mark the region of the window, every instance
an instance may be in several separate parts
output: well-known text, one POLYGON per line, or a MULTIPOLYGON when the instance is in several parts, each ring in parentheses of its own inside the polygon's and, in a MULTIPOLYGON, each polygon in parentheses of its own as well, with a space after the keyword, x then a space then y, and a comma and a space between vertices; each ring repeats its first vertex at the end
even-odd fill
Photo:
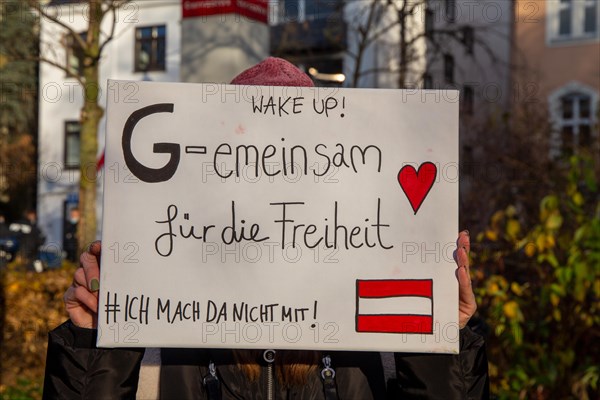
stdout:
POLYGON ((452 55, 448 54, 444 55, 444 74, 445 82, 448 83, 454 83, 454 59, 452 55))
POLYGON ((563 154, 570 154, 574 153, 577 147, 589 147, 592 142, 591 131, 592 133, 592 124, 591 97, 584 94, 575 92, 566 95, 560 98, 561 110, 560 130, 561 142, 563 154))
POLYGON ((274 8, 271 15, 273 19, 272 22, 274 25, 297 21, 310 21, 328 18, 337 11, 341 10, 342 4, 341 0, 280 0, 270 5, 274 8))
POLYGON ((559 8, 559 35, 562 36, 566 35, 569 36, 571 35, 572 6, 571 0, 561 0, 559 8))
POLYGON ((586 1, 584 7, 584 34, 594 34, 598 32, 598 4, 596 0, 592 0, 590 1, 586 1))
POLYGON ((158 71, 162 71, 166 70, 166 25, 159 26, 143 27, 136 28, 135 34, 136 36, 135 47, 135 72, 158 71))
POLYGON ((327 18, 337 10, 339 9, 340 3, 338 0, 304 0, 305 7, 304 5, 305 14, 304 16, 306 20, 313 20, 323 18, 327 18))
POLYGON ((575 81, 573 81, 551 93, 548 99, 550 107, 550 115, 554 126, 553 135, 551 141, 550 156, 555 157, 577 153, 579 148, 597 148, 599 137, 597 127, 597 116, 599 100, 599 95, 596 89, 575 81))
POLYGON ((462 33, 463 33, 462 41, 467 53, 469 54, 473 54, 474 44, 474 29, 470 26, 465 26, 463 29, 462 33))
POLYGON ((463 90, 462 106, 462 110, 465 114, 472 115, 474 111, 474 90, 473 86, 469 85, 464 85, 463 90))
POLYGON ((598 4, 598 0, 559 0, 557 1, 547 2, 548 13, 547 24, 547 34, 548 42, 558 42, 579 39, 589 39, 598 38, 598 28, 600 17, 598 4))
MULTIPOLYGON (((83 73, 84 53, 83 49, 78 41, 72 35, 68 35, 65 37, 66 45, 66 65, 68 72, 67 76, 81 76, 83 73)), ((81 32, 83 33, 79 33, 80 38, 85 41, 86 39, 86 32, 81 32)))
POLYGON ((66 121, 65 124, 64 155, 64 164, 65 168, 73 169, 74 168, 79 168, 80 164, 80 130, 81 130, 79 121, 66 121))
MULTIPOLYGON (((301 15, 300 10, 300 0, 285 0, 283 5, 284 15, 284 21, 298 21, 301 15)), ((301 5, 304 6, 304 4, 301 5)))
POLYGON ((456 18, 456 1, 454 0, 446 0, 445 3, 445 11, 446 17, 448 22, 453 23, 455 22, 456 18))

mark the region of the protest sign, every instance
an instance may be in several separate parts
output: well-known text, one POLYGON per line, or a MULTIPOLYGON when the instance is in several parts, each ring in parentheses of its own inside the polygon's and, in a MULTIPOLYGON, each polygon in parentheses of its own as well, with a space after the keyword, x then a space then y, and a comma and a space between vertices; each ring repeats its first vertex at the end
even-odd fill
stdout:
POLYGON ((108 347, 196 347, 458 352, 458 293, 453 256, 458 229, 458 91, 387 90, 245 86, 110 81, 108 97, 102 236, 102 256, 98 346, 108 347))

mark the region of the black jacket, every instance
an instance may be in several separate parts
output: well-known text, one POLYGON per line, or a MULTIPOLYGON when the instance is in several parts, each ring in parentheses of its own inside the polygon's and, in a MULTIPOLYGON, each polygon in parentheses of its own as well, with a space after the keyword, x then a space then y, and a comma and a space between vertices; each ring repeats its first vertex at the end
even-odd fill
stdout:
MULTIPOLYGON (((398 378, 385 383, 379 352, 329 352, 336 373, 335 384, 339 398, 360 400, 393 398, 398 399, 484 399, 489 397, 488 389, 487 360, 483 338, 466 328, 460 334, 460 354, 456 355, 396 353, 395 358, 398 378)), ((96 331, 76 327, 69 321, 50 332, 44 386, 44 399, 124 399, 135 398, 141 361, 145 349, 99 349, 95 347, 96 331)), ((163 349, 161 353, 162 362, 160 387, 161 399, 208 399, 203 379, 209 375, 208 364, 214 362, 219 380, 218 388, 223 399, 265 399, 265 378, 250 383, 238 368, 230 350, 182 349, 163 349)), ((275 388, 275 399, 325 399, 320 367, 305 386, 289 389, 275 388)))

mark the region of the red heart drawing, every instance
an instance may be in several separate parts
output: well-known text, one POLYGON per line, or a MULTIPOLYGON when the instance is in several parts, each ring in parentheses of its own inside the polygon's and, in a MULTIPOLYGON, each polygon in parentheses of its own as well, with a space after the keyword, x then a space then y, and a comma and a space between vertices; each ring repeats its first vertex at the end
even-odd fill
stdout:
POLYGON ((398 181, 401 187, 408 199, 413 209, 415 215, 421 206, 424 200, 430 191, 435 181, 437 173, 437 167, 431 162, 424 162, 419 167, 418 172, 412 165, 407 165, 401 168, 398 174, 398 181))

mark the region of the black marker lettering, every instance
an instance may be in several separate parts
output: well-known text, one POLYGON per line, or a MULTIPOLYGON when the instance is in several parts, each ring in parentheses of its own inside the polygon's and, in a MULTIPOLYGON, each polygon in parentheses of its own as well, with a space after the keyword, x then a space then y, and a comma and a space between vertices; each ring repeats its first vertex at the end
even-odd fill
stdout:
POLYGON ((170 154, 170 160, 161 168, 154 168, 146 167, 137 160, 133 154, 131 148, 131 142, 134 129, 138 122, 143 118, 153 114, 166 112, 173 113, 174 107, 174 103, 162 103, 148 106, 135 111, 130 115, 123 129, 122 142, 122 148, 125 162, 130 171, 139 179, 145 182, 152 183, 164 182, 170 179, 175 173, 178 167, 180 159, 180 145, 175 143, 155 143, 153 147, 153 152, 158 154, 163 153, 170 154))

